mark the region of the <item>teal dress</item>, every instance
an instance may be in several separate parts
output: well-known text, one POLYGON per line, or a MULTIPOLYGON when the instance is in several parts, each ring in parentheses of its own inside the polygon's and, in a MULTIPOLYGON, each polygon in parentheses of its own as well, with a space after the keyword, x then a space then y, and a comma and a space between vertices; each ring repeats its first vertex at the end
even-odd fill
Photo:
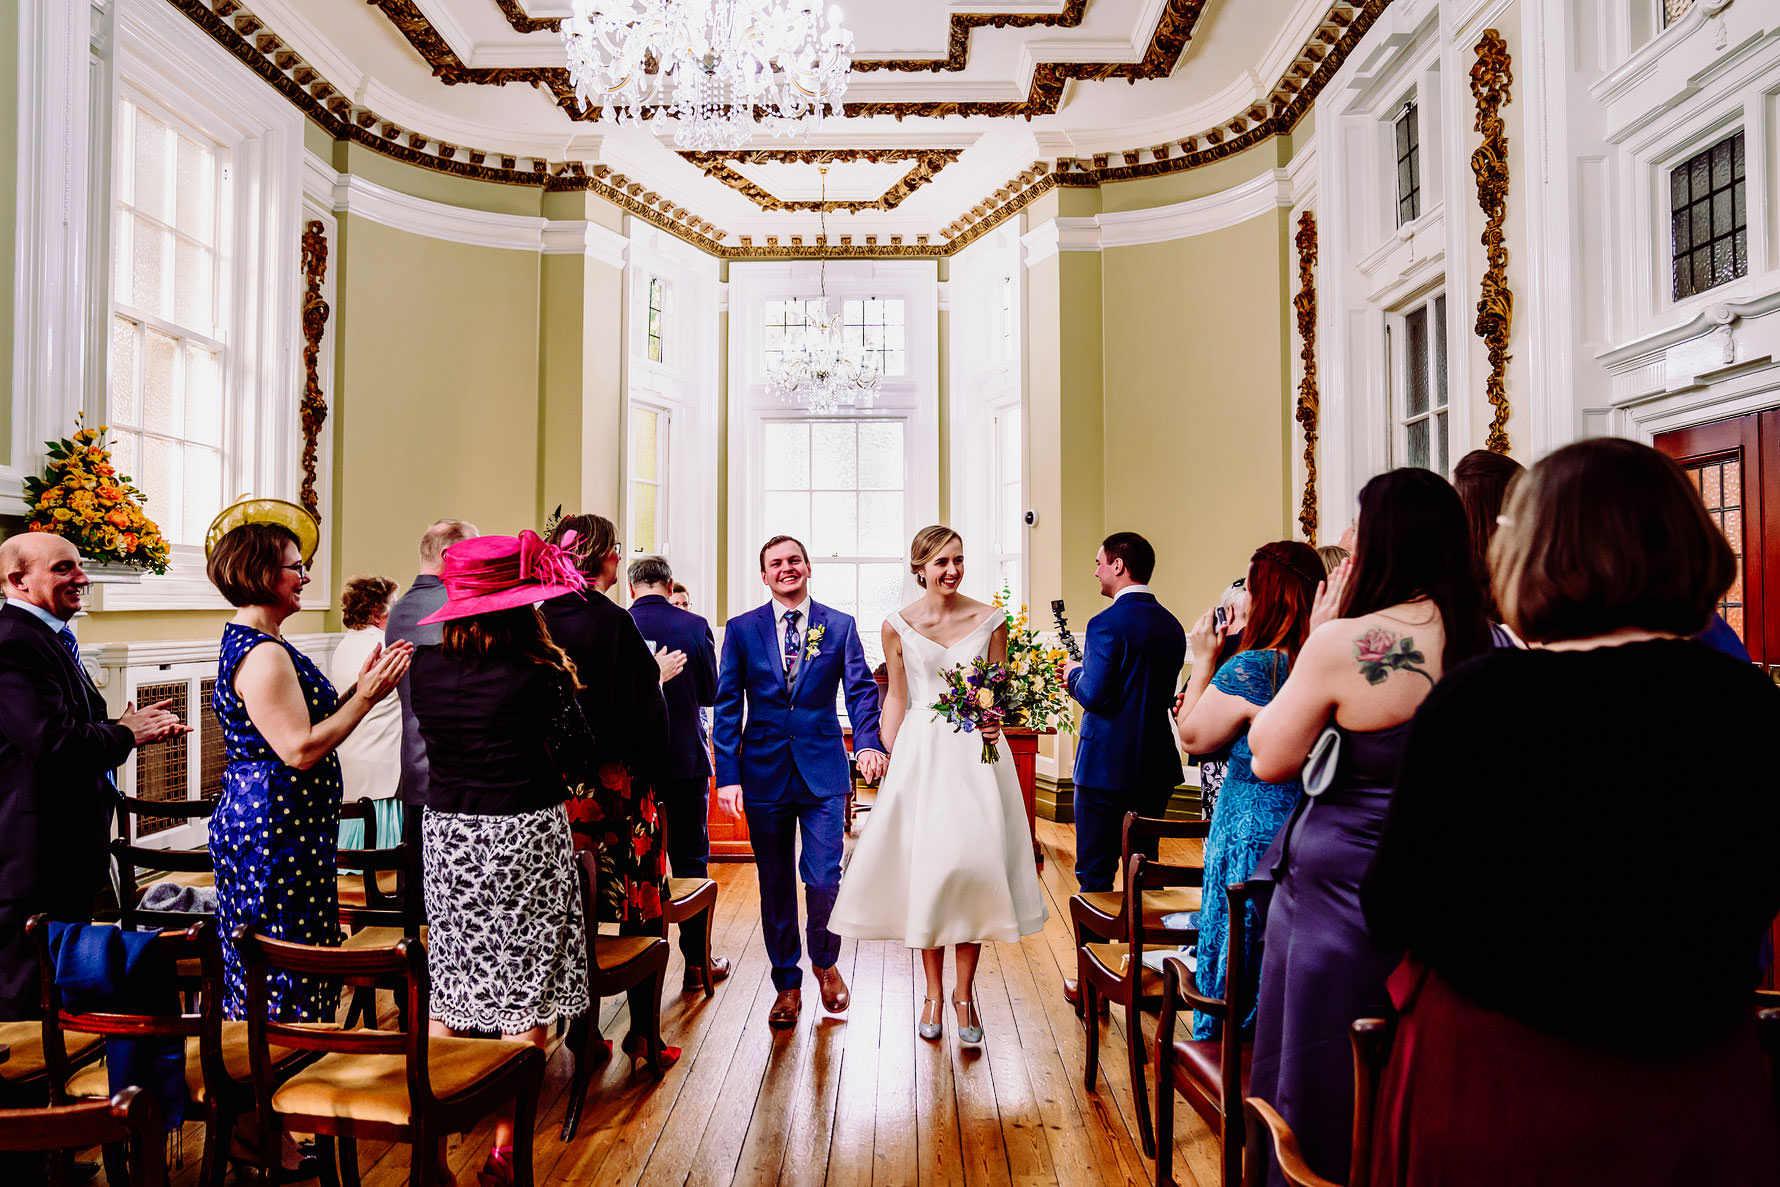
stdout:
MULTIPOLYGON (((1226 886, 1248 881, 1295 805, 1301 793, 1301 782, 1267 783, 1254 777, 1246 726, 1233 745, 1204 848, 1204 895, 1200 913, 1195 983, 1200 994, 1221 999, 1225 991, 1229 921, 1226 886)), ((1290 660, 1274 649, 1239 652, 1219 669, 1210 686, 1229 695, 1241 697, 1260 708, 1268 704, 1286 680, 1290 660)), ((1258 971, 1259 925, 1252 903, 1247 912, 1245 950, 1240 956, 1251 980, 1258 971)), ((1218 1021, 1196 1012, 1193 1021, 1194 1039, 1209 1040, 1219 1036, 1218 1021)), ((1243 1027, 1253 1025, 1252 1010, 1243 1027)))

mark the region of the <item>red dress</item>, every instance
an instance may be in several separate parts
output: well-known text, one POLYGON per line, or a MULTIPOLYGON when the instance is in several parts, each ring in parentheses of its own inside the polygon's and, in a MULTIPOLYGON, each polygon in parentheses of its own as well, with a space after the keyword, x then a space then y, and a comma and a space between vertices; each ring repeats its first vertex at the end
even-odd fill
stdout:
MULTIPOLYGON (((1648 1057, 1583 1045, 1474 1004, 1426 967, 1407 959, 1390 978, 1389 989, 1401 1014, 1375 1115, 1371 1184, 1378 1187, 1765 1187, 1780 1183, 1780 1129, 1767 1063, 1756 1035, 1753 1000, 1746 1026, 1687 1053, 1648 1057)), ((1634 979, 1601 990, 1635 995, 1646 991, 1634 979)), ((1661 995, 1651 994, 1651 1026, 1661 1024, 1661 995)))
POLYGON ((637 923, 658 919, 662 914, 667 865, 664 837, 652 787, 636 779, 620 762, 601 762, 589 794, 568 800, 567 809, 576 850, 598 849, 601 899, 596 908, 600 922, 637 923))

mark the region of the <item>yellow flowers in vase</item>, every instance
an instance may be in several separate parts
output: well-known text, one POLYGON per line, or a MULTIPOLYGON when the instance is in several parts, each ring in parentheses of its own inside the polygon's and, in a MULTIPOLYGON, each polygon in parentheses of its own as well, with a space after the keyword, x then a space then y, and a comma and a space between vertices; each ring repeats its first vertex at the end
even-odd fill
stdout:
POLYGON ((69 438, 48 442, 48 460, 42 475, 25 478, 23 491, 32 508, 27 530, 58 535, 74 543, 83 557, 102 562, 123 564, 158 574, 167 573, 171 549, 158 526, 146 517, 141 509, 147 498, 128 475, 118 475, 107 441, 108 427, 84 428, 82 414, 76 414, 76 432, 69 438))
POLYGON ((1061 675, 1066 655, 1062 649, 1046 646, 1031 626, 1027 607, 1021 604, 1016 611, 1012 608, 1010 591, 1004 589, 993 598, 993 604, 1007 615, 1007 655, 1004 666, 1013 687, 1015 702, 1022 707, 1017 719, 1009 724, 1042 732, 1074 732, 1073 704, 1061 675))

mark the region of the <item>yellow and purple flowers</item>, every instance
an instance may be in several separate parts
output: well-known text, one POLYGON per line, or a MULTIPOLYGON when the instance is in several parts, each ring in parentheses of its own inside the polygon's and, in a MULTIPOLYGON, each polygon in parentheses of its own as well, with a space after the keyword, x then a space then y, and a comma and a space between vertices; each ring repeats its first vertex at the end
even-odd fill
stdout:
MULTIPOLYGON (((954 726, 954 731, 977 732, 987 726, 1004 727, 1023 723, 1020 690, 1005 666, 977 656, 968 666, 961 664, 945 672, 946 690, 930 708, 954 726)), ((982 762, 995 763, 999 761, 999 749, 995 742, 985 740, 982 751, 982 762)))

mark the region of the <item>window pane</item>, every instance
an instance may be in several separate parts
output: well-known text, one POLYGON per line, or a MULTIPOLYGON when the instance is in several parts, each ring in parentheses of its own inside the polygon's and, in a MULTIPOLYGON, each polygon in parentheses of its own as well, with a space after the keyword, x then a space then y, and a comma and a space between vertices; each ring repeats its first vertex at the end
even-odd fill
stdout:
POLYGON ((1435 301, 1433 314, 1434 350, 1433 364, 1434 372, 1434 403, 1436 408, 1445 408, 1448 402, 1447 397, 1448 382, 1447 375, 1446 326, 1446 298, 1442 296, 1435 301))
POLYGON ((657 451, 658 412, 633 407, 631 472, 634 479, 650 482, 658 481, 657 451))
POLYGON ((1010 408, 998 414, 996 418, 997 447, 1004 480, 1019 473, 1021 454, 1021 411, 1017 408, 1010 408))
MULTIPOLYGON (((858 565, 832 561, 822 562, 817 560, 812 572, 811 583, 812 595, 818 597, 824 604, 832 606, 858 619, 858 565)), ((862 635, 870 634, 862 631, 862 635)))
POLYGON ((184 540, 188 542, 201 542, 209 525, 222 508, 221 479, 221 456, 218 450, 188 447, 184 450, 183 499, 184 540))
POLYGON ((895 421, 861 422, 858 426, 858 472, 860 489, 901 491, 904 479, 903 450, 903 424, 895 421))
MULTIPOLYGON (((139 479, 140 437, 136 433, 114 429, 112 436, 112 452, 113 464, 121 478, 139 479)), ((151 520, 155 516, 150 514, 151 520)))
POLYGON ((809 489, 810 459, 809 425, 805 423, 782 423, 770 422, 763 426, 763 485, 766 490, 805 490, 809 489))
POLYGON ((812 525, 808 545, 813 556, 851 556, 859 554, 857 543, 857 496, 852 493, 825 492, 811 498, 812 525))
POLYGON ((1406 337, 1407 397, 1406 414, 1410 416, 1420 415, 1428 410, 1429 386, 1427 307, 1423 306, 1408 315, 1405 322, 1406 337))
POLYGON ((215 245, 215 223, 214 208, 216 180, 212 151, 189 137, 182 135, 177 138, 177 225, 179 230, 210 246, 215 245))
POLYGON ((657 487, 651 483, 633 482, 631 486, 632 534, 630 545, 633 552, 652 553, 660 552, 657 537, 657 487))
POLYGON ((1435 468, 1443 475, 1447 474, 1449 468, 1448 415, 1445 411, 1435 415, 1435 434, 1437 464, 1435 468))
POLYGON ((907 542, 903 528, 903 493, 899 491, 891 492, 869 491, 858 494, 858 556, 894 556, 899 554, 907 542))
POLYGON ((1408 451, 1408 465, 1416 467, 1428 467, 1430 462, 1430 422, 1425 419, 1410 423, 1407 427, 1408 451))
POLYGON ((150 328, 146 334, 146 360, 142 427, 158 433, 178 436, 183 430, 183 395, 175 386, 175 364, 179 349, 177 340, 150 328))
POLYGON ((136 392, 141 363, 140 352, 140 332, 136 322, 118 316, 113 323, 110 352, 110 407, 106 415, 111 422, 138 423, 139 413, 136 392))
POLYGON ((859 567, 858 583, 859 591, 859 610, 857 619, 870 661, 874 665, 881 660, 881 630, 884 619, 902 604, 906 568, 896 564, 864 564, 859 567), (873 639, 879 640, 875 658, 870 658, 874 653, 873 639))
POLYGON ((857 430, 855 422, 815 422, 811 427, 811 488, 817 490, 855 490, 858 481, 857 430))
POLYGON ((179 239, 175 246, 176 261, 173 320, 186 327, 208 335, 214 334, 215 320, 213 291, 214 259, 210 250, 179 239))
POLYGON ((147 112, 138 108, 134 120, 134 142, 132 146, 133 193, 132 204, 140 211, 163 222, 171 223, 173 219, 169 194, 169 159, 172 133, 163 123, 147 112))
POLYGON ((1009 483, 1002 486, 1000 494, 999 523, 1001 551, 1020 551, 1023 537, 1023 513, 1020 484, 1009 483))
POLYGON ((174 543, 202 543, 202 533, 195 538, 185 535, 186 524, 183 515, 183 482, 180 465, 180 446, 164 438, 148 436, 142 439, 142 461, 137 483, 147 497, 149 518, 157 523, 174 543))
POLYGON ((802 492, 769 492, 763 497, 763 539, 778 535, 789 535, 806 542, 810 540, 810 495, 802 492))
POLYGON ((186 376, 185 436, 190 440, 214 447, 222 446, 223 406, 220 364, 216 353, 197 345, 188 345, 185 352, 186 376))
POLYGON ((135 218, 132 233, 132 272, 129 302, 146 312, 164 317, 169 313, 165 290, 169 275, 172 234, 140 218, 135 218))

